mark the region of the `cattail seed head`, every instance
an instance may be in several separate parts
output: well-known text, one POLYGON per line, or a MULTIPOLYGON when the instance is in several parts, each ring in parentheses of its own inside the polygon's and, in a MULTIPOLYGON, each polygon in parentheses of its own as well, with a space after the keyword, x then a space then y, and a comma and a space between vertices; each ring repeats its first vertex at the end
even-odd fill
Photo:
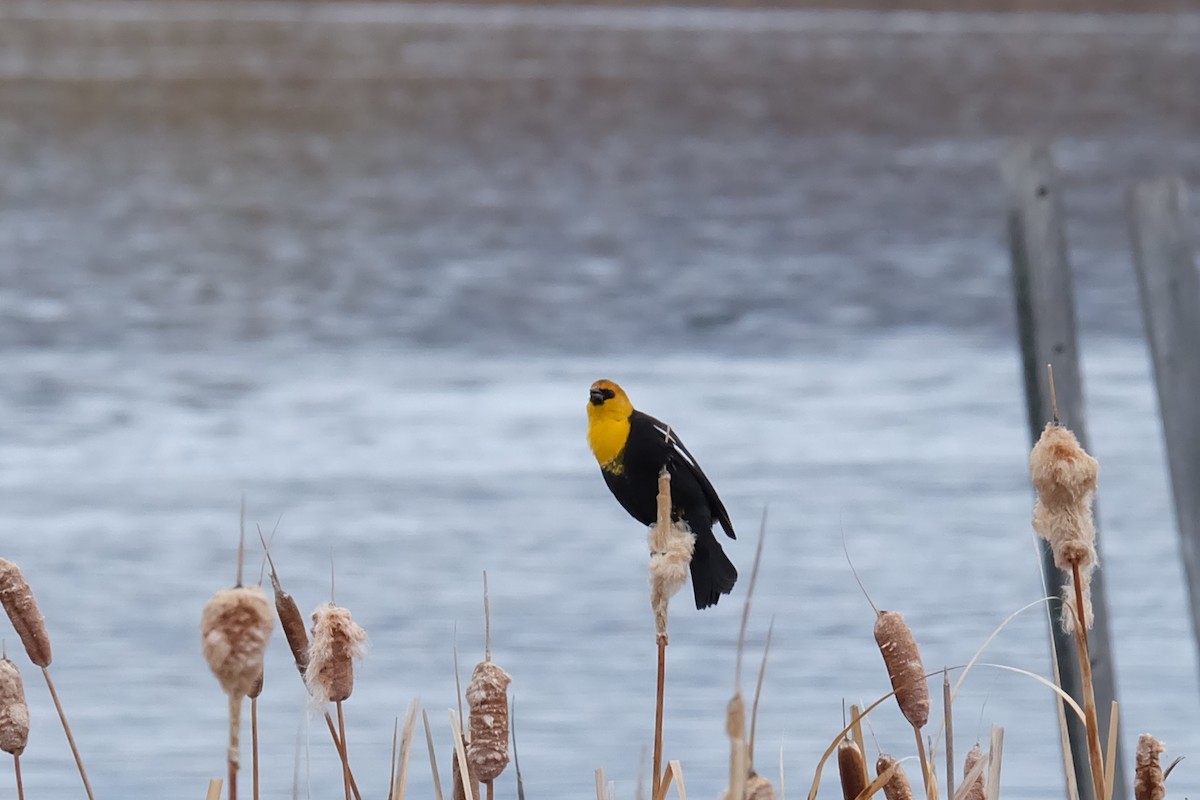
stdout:
POLYGON ((478 781, 488 782, 499 776, 508 764, 509 712, 507 689, 512 679, 501 667, 491 661, 483 661, 476 666, 466 692, 469 709, 469 723, 471 739, 467 747, 467 756, 471 770, 478 781))
POLYGON ((864 757, 858 745, 853 740, 846 738, 840 743, 837 749, 839 773, 844 800, 854 800, 867 788, 866 769, 864 757))
MULTIPOLYGON (((978 775, 966 789, 965 800, 985 800, 986 796, 984 770, 980 770, 978 775)), ((964 761, 963 776, 965 780, 975 766, 984 760, 984 756, 980 746, 977 742, 968 753, 964 761)))
POLYGON ((775 800, 776 796, 771 782, 760 775, 754 774, 748 779, 744 795, 744 800, 775 800))
POLYGON ((883 790, 886 800, 914 800, 914 795, 912 787, 902 765, 892 756, 883 753, 878 758, 876 766, 877 776, 881 776, 895 765, 891 776, 883 786, 883 790))
POLYGON ((910 629, 899 612, 883 611, 878 614, 874 629, 875 638, 882 654, 899 707, 906 719, 916 728, 922 728, 928 721, 930 710, 930 697, 925 672, 917 644, 910 629))
POLYGON ((17 757, 24 751, 28 740, 29 730, 29 713, 18 668, 14 662, 6 658, 0 658, 0 749, 17 757))
POLYGON ((1038 495, 1032 522, 1036 532, 1050 543, 1056 564, 1060 569, 1069 570, 1074 566, 1087 567, 1095 561, 1095 532, 1091 503, 1098 481, 1098 462, 1081 447, 1074 434, 1063 426, 1049 423, 1031 452, 1030 459, 1031 478, 1038 495))
POLYGON ((35 665, 44 668, 48 667, 52 660, 51 646, 44 619, 39 609, 31 588, 25 580, 18 566, 13 562, 0 558, 0 600, 30 659, 35 665))
POLYGON ((248 696, 262 673, 265 652, 274 624, 270 603, 259 586, 242 586, 218 591, 204 608, 201 623, 202 648, 207 662, 226 693, 232 697, 248 696))
POLYGON ((276 611, 295 664, 301 676, 305 675, 309 657, 307 629, 302 615, 294 598, 283 590, 276 576, 271 573, 276 611))
POLYGON ((651 605, 655 614, 657 636, 667 636, 669 599, 686 583, 695 547, 695 537, 688 526, 682 521, 672 522, 671 514, 670 473, 664 467, 659 474, 659 489, 657 497, 658 514, 656 523, 650 526, 649 533, 651 593, 651 605))
POLYGON ((354 681, 353 662, 361 658, 364 652, 367 635, 364 629, 354 622, 349 609, 330 604, 319 607, 313 614, 313 627, 305 680, 312 695, 321 703, 343 701, 351 695, 354 681))
POLYGON ((1164 800, 1166 795, 1165 780, 1159 757, 1166 749, 1165 745, 1150 734, 1142 734, 1139 738, 1136 754, 1134 794, 1136 800, 1164 800))

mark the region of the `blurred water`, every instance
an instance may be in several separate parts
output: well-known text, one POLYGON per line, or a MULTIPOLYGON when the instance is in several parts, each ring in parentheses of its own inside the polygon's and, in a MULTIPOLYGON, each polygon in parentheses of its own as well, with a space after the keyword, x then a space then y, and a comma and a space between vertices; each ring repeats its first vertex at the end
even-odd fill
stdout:
MULTIPOLYGON (((1150 729, 1183 755, 1198 742, 1197 674, 1121 208, 1130 181, 1166 170, 1200 178, 1200 25, 1194 17, 1060 17, 234 4, 104 2, 0 6, 0 388, 0 542, 37 589, 56 644, 55 674, 101 796, 197 796, 222 769, 225 706, 199 655, 195 621, 207 596, 231 581, 239 497, 265 529, 280 521, 274 550, 285 583, 305 609, 327 599, 330 551, 336 556, 338 600, 350 606, 374 639, 346 714, 359 785, 382 795, 393 718, 418 694, 445 742, 455 634, 467 669, 482 651, 480 571, 490 571, 495 657, 513 674, 521 764, 532 797, 581 796, 599 765, 631 797, 654 706, 652 622, 646 606, 642 531, 608 498, 582 439, 586 385, 604 375, 624 382, 637 404, 675 424, 725 497, 741 536, 727 547, 747 575, 760 512, 770 505, 769 537, 750 633, 754 661, 772 616, 776 630, 759 726, 759 769, 773 775, 782 749, 791 794, 802 793, 848 702, 875 699, 888 684, 870 636, 871 614, 844 562, 843 536, 876 603, 906 612, 931 667, 964 663, 999 621, 1040 594, 1030 535, 1025 432, 995 161, 1010 135, 1054 135, 1068 193, 1092 437, 1103 466, 1101 517, 1127 740, 1150 729)), ((723 712, 731 687, 740 593, 703 615, 677 604, 670 650, 667 755, 683 759, 691 793, 715 797, 724 782, 723 712)), ((1061 791, 1054 721, 1046 689, 1010 674, 978 671, 961 694, 956 729, 963 750, 993 722, 1006 727, 1005 796, 1030 799, 1061 791)), ((267 797, 291 797, 294 764, 319 798, 341 790, 322 725, 311 725, 282 641, 273 643, 262 707, 267 797)), ((44 697, 26 668, 35 732, 23 763, 30 792, 61 795, 78 789, 44 697)), ((1046 673, 1044 622, 1027 611, 994 643, 989 659, 1046 673)), ((874 720, 881 745, 907 755, 912 739, 889 707, 874 720)), ((1171 777, 1173 795, 1200 785, 1186 761, 1171 777)), ((432 796, 423 755, 414 755, 415 796, 432 796)))

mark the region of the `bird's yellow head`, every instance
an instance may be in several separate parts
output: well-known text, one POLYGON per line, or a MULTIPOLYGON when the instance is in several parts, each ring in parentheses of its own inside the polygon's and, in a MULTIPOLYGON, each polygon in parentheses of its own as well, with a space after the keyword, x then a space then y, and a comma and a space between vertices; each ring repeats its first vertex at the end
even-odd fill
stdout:
POLYGON ((624 391, 614 382, 607 380, 599 380, 591 385, 589 393, 589 402, 587 406, 588 420, 588 438, 589 444, 598 462, 603 466, 610 463, 619 456, 624 447, 630 428, 629 419, 633 411, 633 407, 624 391))

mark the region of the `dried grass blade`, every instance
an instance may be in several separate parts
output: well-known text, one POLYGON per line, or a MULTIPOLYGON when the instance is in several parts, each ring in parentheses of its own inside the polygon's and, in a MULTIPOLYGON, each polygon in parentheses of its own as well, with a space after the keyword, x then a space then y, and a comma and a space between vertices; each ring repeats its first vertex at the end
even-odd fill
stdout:
POLYGON ((986 662, 982 662, 978 665, 1017 673, 1033 679, 1049 688, 1074 711, 1081 721, 1085 721, 1085 716, 1081 707, 1066 693, 1060 687, 1043 677, 1027 670, 1007 665, 986 662))
POLYGON ((595 787, 597 800, 605 800, 605 774, 602 767, 596 769, 594 774, 595 778, 595 787))
POLYGON ((206 795, 206 800, 220 800, 223 783, 221 779, 210 779, 206 795))
POLYGON ((414 698, 408 707, 400 740, 398 762, 393 789, 393 797, 397 800, 404 800, 406 791, 409 764, 419 704, 419 699, 414 698))
POLYGON ((1119 716, 1119 703, 1114 699, 1111 704, 1110 723, 1107 738, 1105 765, 1105 780, 1106 794, 1103 800, 1112 800, 1115 776, 1117 739, 1119 716))
POLYGON ((435 800, 444 800, 440 780, 437 764, 436 753, 431 726, 427 712, 422 709, 422 714, 432 774, 435 800))
POLYGON ((999 796, 1004 738, 1004 728, 993 725, 991 729, 991 738, 988 757, 989 765, 988 777, 985 787, 987 800, 999 800, 999 796))
POLYGON ((680 800, 687 800, 687 795, 681 763, 679 760, 671 760, 668 765, 668 772, 674 779, 680 800))

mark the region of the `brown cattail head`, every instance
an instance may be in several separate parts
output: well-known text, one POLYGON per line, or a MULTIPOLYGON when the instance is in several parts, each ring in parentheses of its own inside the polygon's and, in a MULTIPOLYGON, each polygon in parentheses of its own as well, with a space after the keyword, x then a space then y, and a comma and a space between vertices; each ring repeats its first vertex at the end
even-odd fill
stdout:
POLYGON ((862 752, 858 746, 853 740, 846 738, 839 745, 837 750, 840 781, 843 792, 844 800, 855 800, 867 787, 865 759, 862 752))
POLYGON ((1143 734, 1139 737, 1136 755, 1134 793, 1135 800, 1164 800, 1166 795, 1164 774, 1159 759, 1160 754, 1165 752, 1166 746, 1150 734, 1143 734))
POLYGON ((669 599, 686 583, 695 545, 695 537, 684 521, 672 522, 671 515, 670 473, 664 467, 659 473, 658 514, 656 523, 649 528, 651 594, 651 605, 655 614, 657 636, 663 637, 667 636, 669 599))
POLYGON ((353 621, 350 610, 331 604, 320 606, 313 614, 312 637, 305 680, 312 695, 321 703, 343 701, 351 695, 354 681, 353 662, 363 656, 367 636, 365 631, 353 621))
POLYGON ((16 664, 7 658, 0 658, 0 749, 17 757, 24 751, 28 740, 29 730, 29 714, 25 699, 22 681, 16 664))
POLYGON ((901 764, 892 756, 882 753, 878 758, 876 766, 877 776, 882 776, 890 769, 894 768, 891 776, 883 786, 883 790, 886 800, 914 800, 914 793, 908 778, 901 764))
POLYGON ((930 710, 930 697, 925 672, 917 644, 910 629, 899 612, 883 611, 878 613, 874 629, 875 638, 882 654, 899 707, 906 719, 916 728, 922 728, 928 721, 930 710))
POLYGON ((775 800, 776 796, 772 785, 769 780, 757 774, 752 774, 748 779, 744 795, 744 800, 775 800))
POLYGON ((469 709, 469 725, 471 736, 467 749, 467 755, 471 770, 477 780, 485 782, 492 781, 501 774, 509 762, 508 746, 509 732, 509 712, 507 689, 512 679, 502 668, 492 661, 483 661, 476 666, 466 692, 469 709))
POLYGON ((202 646, 206 661, 228 695, 238 698, 248 695, 263 672, 264 654, 275 622, 270 603, 260 586, 241 586, 218 591, 204 608, 201 623, 202 646))
POLYGON ((1031 478, 1038 495, 1032 522, 1036 532, 1050 543, 1056 564, 1060 569, 1069 570, 1074 566, 1082 568, 1091 566, 1095 561, 1095 532, 1091 504, 1098 477, 1098 462, 1082 448, 1073 433, 1065 427, 1049 423, 1031 452, 1030 459, 1031 478))
MULTIPOLYGON (((966 800, 985 800, 986 795, 984 773, 986 766, 979 771, 976 778, 971 781, 964 796, 966 800)), ((968 753, 964 762, 963 775, 964 781, 974 768, 984 760, 984 755, 979 744, 977 742, 968 753)))
POLYGON ((301 676, 305 675, 309 657, 307 629, 302 615, 294 598, 283 590, 275 573, 272 571, 271 578, 274 591, 275 607, 284 633, 298 670, 301 676))
POLYGON ((30 659, 36 665, 43 668, 49 667, 52 660, 51 646, 44 619, 39 609, 31 589, 16 564, 5 559, 0 559, 0 602, 3 606, 25 648, 30 659))

